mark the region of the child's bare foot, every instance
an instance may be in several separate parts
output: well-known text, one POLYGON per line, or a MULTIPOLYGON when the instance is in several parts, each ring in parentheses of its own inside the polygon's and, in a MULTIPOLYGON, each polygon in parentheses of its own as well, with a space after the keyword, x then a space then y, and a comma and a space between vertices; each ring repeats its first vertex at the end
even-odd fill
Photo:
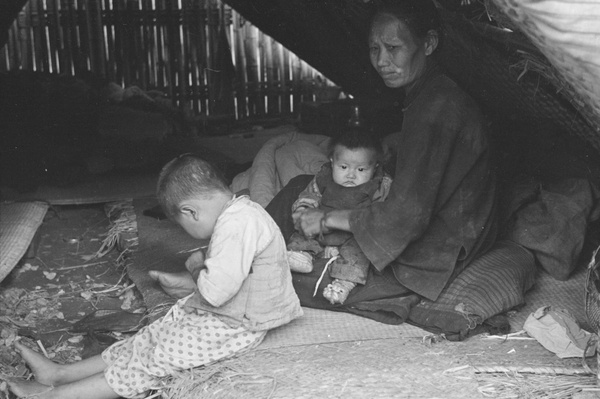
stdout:
POLYGON ((194 292, 197 286, 190 273, 186 271, 186 272, 171 273, 153 270, 149 271, 149 276, 154 280, 158 282, 166 293, 172 297, 180 299, 185 297, 194 292))
POLYGON ((348 297, 350 292, 356 285, 356 283, 339 279, 335 279, 334 281, 325 288, 323 292, 323 296, 330 301, 331 304, 337 304, 335 303, 343 304, 348 297))
POLYGON ((45 385, 40 383, 36 381, 31 381, 12 379, 14 380, 8 380, 7 383, 10 391, 14 394, 19 398, 23 398, 42 399, 46 398, 50 392, 54 388, 50 385, 45 385))
POLYGON ((50 360, 43 355, 33 350, 17 341, 14 344, 16 350, 21 356, 32 372, 37 383, 46 386, 58 385, 60 382, 60 365, 50 360))

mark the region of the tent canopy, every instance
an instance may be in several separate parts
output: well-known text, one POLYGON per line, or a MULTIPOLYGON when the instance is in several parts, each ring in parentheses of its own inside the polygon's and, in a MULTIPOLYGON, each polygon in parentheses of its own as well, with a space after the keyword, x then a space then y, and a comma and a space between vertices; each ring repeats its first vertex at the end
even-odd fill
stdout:
MULTIPOLYGON (((491 118, 504 124, 562 131, 586 140, 600 151, 600 60, 593 60, 595 54, 600 54, 600 28, 589 22, 600 19, 600 6, 588 1, 564 1, 560 2, 523 0, 516 5, 502 0, 475 2, 468 6, 460 6, 459 0, 437 0, 444 26, 443 45, 438 53, 440 61, 451 76, 478 100, 491 118), (567 37, 566 43, 544 42, 544 37, 552 37, 544 24, 552 26, 555 30, 554 38, 567 37), (588 51, 569 57, 571 49, 587 45, 588 51), (577 83, 581 78, 585 83, 583 90, 577 83), (571 18, 565 18, 565 6, 568 12, 571 18)), ((368 103, 398 102, 397 93, 385 87, 369 63, 367 43, 368 22, 376 0, 225 0, 225 2, 258 27, 281 43, 355 97, 368 103)))

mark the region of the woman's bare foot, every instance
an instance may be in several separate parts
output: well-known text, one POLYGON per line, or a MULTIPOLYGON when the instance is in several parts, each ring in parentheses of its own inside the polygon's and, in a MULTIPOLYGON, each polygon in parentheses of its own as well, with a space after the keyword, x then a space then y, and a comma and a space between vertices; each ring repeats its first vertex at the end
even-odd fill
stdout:
POLYGON ((17 341, 14 344, 16 350, 21 356, 32 372, 37 383, 46 386, 58 385, 60 382, 60 365, 50 360, 43 355, 33 350, 17 341))
POLYGON ((7 383, 10 391, 14 394, 19 398, 29 398, 42 399, 47 397, 50 395, 45 395, 51 392, 54 386, 49 385, 45 385, 40 383, 36 381, 29 381, 13 379, 14 380, 8 380, 7 383))
POLYGON ((178 299, 183 298, 194 292, 196 289, 196 283, 189 272, 185 272, 171 273, 153 270, 149 271, 149 276, 154 280, 158 282, 166 293, 171 296, 178 299))
POLYGON ((349 295, 350 291, 356 286, 356 283, 344 280, 336 279, 323 290, 323 296, 330 301, 331 304, 337 304, 335 303, 343 304, 349 295))

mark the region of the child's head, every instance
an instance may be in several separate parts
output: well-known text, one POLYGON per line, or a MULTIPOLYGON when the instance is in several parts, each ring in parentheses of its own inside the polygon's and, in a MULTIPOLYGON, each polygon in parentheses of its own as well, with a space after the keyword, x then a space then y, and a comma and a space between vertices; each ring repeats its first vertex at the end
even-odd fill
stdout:
POLYGON ((382 156, 383 150, 380 141, 369 132, 361 129, 350 129, 343 132, 332 140, 330 144, 330 157, 334 182, 340 185, 348 187, 361 185, 372 179, 382 156))
POLYGON ((168 162, 161 171, 158 179, 157 190, 157 199, 167 216, 182 226, 191 236, 201 239, 209 238, 212 234, 216 221, 222 210, 224 203, 231 198, 232 193, 220 171, 208 162, 192 154, 184 154, 168 162))

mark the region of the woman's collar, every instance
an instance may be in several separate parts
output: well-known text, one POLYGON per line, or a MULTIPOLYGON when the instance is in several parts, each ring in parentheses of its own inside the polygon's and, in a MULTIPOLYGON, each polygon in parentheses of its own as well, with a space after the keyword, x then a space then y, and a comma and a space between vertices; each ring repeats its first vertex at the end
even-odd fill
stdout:
POLYGON ((425 83, 435 76, 442 74, 442 70, 438 63, 430 58, 426 64, 425 69, 421 76, 405 88, 405 96, 403 104, 403 111, 409 108, 409 107, 417 96, 425 83))

